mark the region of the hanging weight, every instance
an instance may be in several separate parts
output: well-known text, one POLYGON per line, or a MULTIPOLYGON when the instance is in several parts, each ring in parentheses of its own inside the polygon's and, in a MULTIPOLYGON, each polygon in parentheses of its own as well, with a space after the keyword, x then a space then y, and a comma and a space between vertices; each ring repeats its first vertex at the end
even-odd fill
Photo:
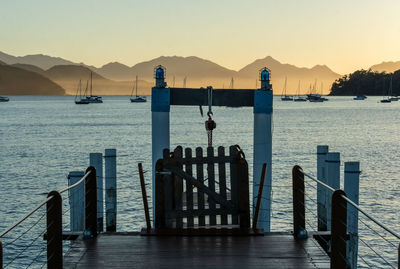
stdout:
POLYGON ((206 122, 205 120, 205 127, 207 131, 211 131, 216 128, 216 124, 215 121, 212 120, 210 116, 206 122))

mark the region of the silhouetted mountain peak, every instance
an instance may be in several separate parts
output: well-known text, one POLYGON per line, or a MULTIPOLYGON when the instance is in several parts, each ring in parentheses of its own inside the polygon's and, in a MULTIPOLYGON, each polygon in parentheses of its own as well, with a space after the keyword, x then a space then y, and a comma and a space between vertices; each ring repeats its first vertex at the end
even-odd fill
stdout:
POLYGON ((400 61, 389 61, 385 62, 385 61, 379 64, 374 65, 370 67, 371 70, 381 72, 386 72, 391 73, 400 69, 400 61))

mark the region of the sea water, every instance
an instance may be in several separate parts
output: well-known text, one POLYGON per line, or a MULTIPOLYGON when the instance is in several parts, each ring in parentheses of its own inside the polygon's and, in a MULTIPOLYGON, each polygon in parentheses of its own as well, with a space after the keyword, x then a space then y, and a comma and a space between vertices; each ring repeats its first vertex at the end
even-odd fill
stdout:
MULTIPOLYGON (((104 96, 104 104, 75 105, 72 96, 12 96, 9 103, 0 103, 0 233, 43 201, 50 190, 59 190, 67 186, 67 175, 69 171, 80 170, 84 171, 89 164, 89 152, 103 152, 108 148, 115 148, 117 152, 117 231, 136 231, 145 226, 143 207, 137 168, 138 161, 144 164, 146 182, 151 183, 151 102, 143 103, 131 103, 128 96, 104 96)), ((400 233, 400 175, 400 101, 382 105, 377 97, 370 97, 363 101, 355 101, 350 97, 331 97, 325 103, 282 102, 279 97, 274 97, 273 128, 272 231, 292 231, 291 169, 296 163, 311 174, 316 174, 316 145, 329 145, 330 151, 341 152, 341 169, 343 174, 343 161, 361 161, 360 188, 360 206, 394 230, 400 233)), ((46 252, 43 237, 46 219, 44 207, 3 239, 5 264, 11 263, 8 268, 39 268, 44 264, 46 252)), ((213 135, 214 146, 227 146, 239 144, 245 153, 249 164, 249 175, 252 182, 253 128, 253 108, 236 108, 214 107, 213 112, 217 127, 213 135)), ((205 118, 201 117, 198 107, 171 107, 171 148, 180 145, 193 148, 207 145, 207 136, 204 126, 205 118)), ((386 263, 372 252, 363 242, 371 246, 388 261, 396 265, 398 241, 366 219, 361 219, 393 244, 387 242, 360 222, 360 256, 366 260, 367 264, 360 258, 360 265, 384 268, 386 263)), ((317 225, 315 205, 311 199, 315 199, 315 189, 308 185, 313 183, 309 181, 306 185, 307 201, 307 229, 312 230, 317 225)), ((64 196, 63 207, 63 225, 65 230, 69 229, 69 210, 68 199, 64 196)), ((149 184, 147 192, 151 193, 149 184)), ((343 188, 343 176, 341 182, 343 188)))

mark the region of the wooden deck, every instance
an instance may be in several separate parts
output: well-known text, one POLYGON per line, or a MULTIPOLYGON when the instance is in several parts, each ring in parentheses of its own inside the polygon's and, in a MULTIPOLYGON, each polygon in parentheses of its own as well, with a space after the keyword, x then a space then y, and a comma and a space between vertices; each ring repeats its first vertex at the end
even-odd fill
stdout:
POLYGON ((300 269, 311 268, 329 268, 329 258, 313 238, 296 241, 292 235, 287 233, 270 233, 263 236, 196 236, 192 237, 180 236, 142 236, 137 233, 103 233, 96 238, 84 241, 80 239, 74 241, 64 260, 64 268, 170 268, 276 268, 296 268, 300 269))

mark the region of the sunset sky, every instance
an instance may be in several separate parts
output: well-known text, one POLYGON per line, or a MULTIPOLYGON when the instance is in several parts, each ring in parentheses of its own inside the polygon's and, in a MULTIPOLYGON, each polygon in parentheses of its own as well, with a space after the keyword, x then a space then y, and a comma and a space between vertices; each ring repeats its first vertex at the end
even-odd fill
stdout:
POLYGON ((294 64, 298 66, 311 67, 317 64, 326 64, 336 72, 343 74, 384 61, 400 61, 400 0, 340 0, 334 1, 312 0, 249 0, 245 1, 227 0, 204 0, 200 1, 180 0, 154 0, 150 1, 118 0, 56 0, 2 0, 0 10, 0 51, 17 56, 42 53, 92 65, 99 66, 112 61, 117 61, 130 66, 163 55, 196 56, 210 60, 231 69, 238 70, 258 58, 263 58, 269 55, 282 62, 294 64))

